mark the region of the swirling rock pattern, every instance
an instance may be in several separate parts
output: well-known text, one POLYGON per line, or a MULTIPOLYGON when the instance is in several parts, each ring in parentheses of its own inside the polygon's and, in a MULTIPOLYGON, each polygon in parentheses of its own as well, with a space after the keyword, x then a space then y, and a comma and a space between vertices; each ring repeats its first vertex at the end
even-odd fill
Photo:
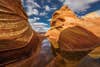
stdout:
POLYGON ((22 4, 21 6, 21 1, 19 0, 0 0, 0 62, 1 66, 3 64, 9 63, 10 60, 10 63, 13 59, 13 61, 21 57, 26 56, 31 54, 32 50, 34 50, 35 51, 37 47, 37 45, 39 41, 39 39, 35 31, 34 32, 28 22, 28 18, 26 14, 23 9, 22 4))
MULTIPOLYGON (((51 27, 45 35, 46 36, 47 36, 51 43, 52 49, 55 56, 56 54, 56 57, 50 62, 52 63, 49 63, 47 67, 77 67, 78 64, 82 58, 87 55, 87 54, 98 46, 100 46, 100 30, 99 32, 100 28, 100 17, 96 18, 94 18, 94 19, 90 17, 88 18, 78 18, 73 11, 68 8, 67 6, 64 6, 59 9, 60 10, 55 11, 52 17, 52 19, 50 23, 51 25, 51 27)), ((100 58, 100 50, 95 49, 97 50, 96 51, 91 53, 90 52, 90 56, 96 57, 96 56, 100 58)), ((86 62, 87 63, 87 67, 90 65, 86 62)), ((98 67, 94 62, 93 61, 94 65, 96 65, 98 67)), ((80 64, 83 66, 85 65, 80 64)), ((92 16, 94 16, 93 14, 92 16)))
MULTIPOLYGON (((46 34, 47 37, 48 35, 48 39, 51 40, 52 44, 53 42, 58 43, 59 47, 63 50, 66 51, 68 50, 73 51, 80 50, 78 51, 83 50, 87 50, 92 49, 98 45, 100 44, 100 38, 99 40, 100 32, 97 30, 100 30, 100 26, 99 22, 96 22, 88 21, 82 18, 78 18, 73 11, 68 8, 67 6, 64 6, 59 9, 60 10, 55 11, 52 17, 52 19, 50 23, 51 23, 51 28, 46 34)), ((55 49, 57 47, 56 45, 55 49)), ((53 46, 55 45, 54 43, 53 46)))

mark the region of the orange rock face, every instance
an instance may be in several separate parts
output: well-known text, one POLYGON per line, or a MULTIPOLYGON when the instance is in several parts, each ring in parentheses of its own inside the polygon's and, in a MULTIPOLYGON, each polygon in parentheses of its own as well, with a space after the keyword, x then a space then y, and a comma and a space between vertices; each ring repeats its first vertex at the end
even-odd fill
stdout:
POLYGON ((8 63, 10 61, 15 60, 21 57, 25 56, 30 55, 30 54, 32 51, 33 50, 35 51, 39 42, 39 39, 35 31, 33 31, 30 25, 29 25, 27 16, 22 7, 21 2, 20 0, 0 0, 0 64, 2 64, 6 62, 8 63))
MULTIPOLYGON (((99 33, 100 28, 99 19, 97 21, 95 18, 94 22, 92 18, 90 22, 90 19, 85 19, 81 18, 83 19, 77 17, 73 11, 71 11, 68 7, 64 6, 62 7, 60 7, 62 8, 58 10, 53 14, 52 19, 50 23, 51 23, 51 29, 47 32, 46 36, 48 36, 48 39, 57 43, 58 43, 58 44, 61 49, 62 50, 67 51, 71 50, 69 51, 85 50, 90 50, 94 48, 98 45, 100 44, 100 39, 99 41, 100 35, 100 31, 99 33)), ((53 45, 55 45, 54 43, 53 45)))
POLYGON ((59 9, 60 10, 55 11, 52 17, 52 19, 50 23, 51 23, 51 26, 54 26, 63 24, 65 24, 63 23, 67 21, 68 23, 72 22, 76 22, 75 18, 76 20, 77 18, 78 17, 74 14, 75 13, 71 11, 67 6, 64 6, 59 9))
POLYGON ((100 15, 96 14, 98 13, 92 12, 94 13, 90 13, 82 17, 82 22, 83 20, 85 24, 89 24, 85 26, 87 27, 87 29, 94 33, 96 36, 100 37, 100 30, 99 32, 100 28, 100 15))

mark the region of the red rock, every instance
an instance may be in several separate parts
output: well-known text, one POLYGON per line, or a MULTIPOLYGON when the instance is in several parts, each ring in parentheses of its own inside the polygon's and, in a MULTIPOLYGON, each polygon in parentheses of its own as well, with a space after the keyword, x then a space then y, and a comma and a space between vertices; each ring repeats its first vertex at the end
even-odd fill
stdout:
POLYGON ((19 60, 22 58, 30 56, 33 51, 35 55, 35 53, 38 47, 39 42, 39 38, 36 32, 33 30, 32 29, 28 22, 28 18, 22 7, 21 2, 20 0, 0 0, 0 66, 4 64, 7 64, 14 61, 19 60))
MULTIPOLYGON (((66 50, 70 51, 68 50, 72 51, 83 50, 81 51, 86 50, 91 50, 96 47, 96 46, 100 44, 100 39, 99 41, 100 35, 100 31, 99 33, 100 27, 99 23, 100 21, 94 20, 95 22, 90 21, 91 20, 90 19, 81 19, 76 16, 74 12, 67 7, 66 6, 62 6, 64 7, 60 7, 62 8, 56 11, 55 12, 52 17, 51 24, 51 29, 47 32, 46 36, 48 36, 48 39, 52 42, 50 43, 55 42, 57 43, 61 46, 58 46, 62 49, 60 50, 68 51, 66 50), (88 21, 86 20, 90 20, 89 21, 88 21), (56 32, 53 32, 54 31, 56 32)), ((54 43, 53 45, 55 45, 54 43)))

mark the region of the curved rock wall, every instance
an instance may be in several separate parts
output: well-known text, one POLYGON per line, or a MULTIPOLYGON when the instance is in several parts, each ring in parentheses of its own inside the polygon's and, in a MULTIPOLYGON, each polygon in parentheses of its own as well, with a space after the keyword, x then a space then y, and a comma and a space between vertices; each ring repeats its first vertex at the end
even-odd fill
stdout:
MULTIPOLYGON (((98 22, 88 21, 84 19, 78 18, 73 11, 68 8, 67 6, 62 6, 64 7, 60 7, 62 8, 58 10, 56 11, 55 11, 52 17, 52 19, 50 23, 51 23, 51 27, 46 34, 47 37, 48 35, 48 38, 51 42, 52 44, 53 42, 57 43, 57 44, 61 49, 65 51, 68 50, 87 50, 92 49, 99 45, 100 43, 99 37, 100 33, 99 34, 100 26, 100 25, 95 25, 100 23, 98 22)), ((55 45, 54 43, 53 45, 55 45)), ((54 48, 56 48, 55 46, 54 48)))
POLYGON ((28 18, 25 12, 24 11, 23 6, 22 8, 21 1, 19 0, 0 0, 0 65, 8 63, 16 60, 20 58, 25 56, 29 56, 31 54, 32 50, 36 51, 36 49, 39 43, 39 39, 37 33, 33 30, 32 29, 28 22, 28 18))

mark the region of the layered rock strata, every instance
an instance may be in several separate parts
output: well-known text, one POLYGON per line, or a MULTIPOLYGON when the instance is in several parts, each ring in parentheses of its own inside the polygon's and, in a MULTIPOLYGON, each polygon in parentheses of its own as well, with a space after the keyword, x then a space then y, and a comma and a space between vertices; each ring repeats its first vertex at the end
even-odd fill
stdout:
POLYGON ((37 33, 33 30, 32 29, 28 22, 28 18, 22 7, 21 2, 20 0, 0 0, 0 65, 4 65, 14 61, 19 60, 22 58, 27 57, 33 52, 35 53, 39 42, 39 39, 37 33))

